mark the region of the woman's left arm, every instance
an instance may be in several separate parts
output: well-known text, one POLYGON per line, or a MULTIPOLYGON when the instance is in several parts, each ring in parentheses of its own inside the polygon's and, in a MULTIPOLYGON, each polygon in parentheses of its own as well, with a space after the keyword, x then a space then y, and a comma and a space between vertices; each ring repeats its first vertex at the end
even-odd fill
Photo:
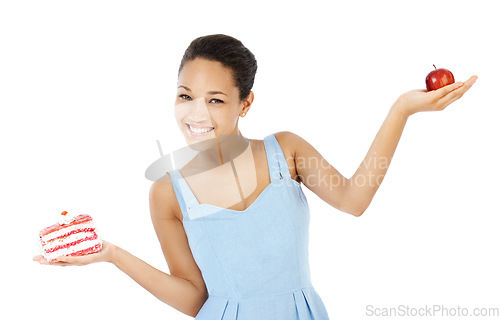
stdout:
POLYGON ((343 196, 342 203, 349 205, 349 211, 356 216, 360 216, 367 209, 384 178, 390 164, 408 117, 415 113, 425 111, 439 111, 444 109, 450 104, 461 97, 474 83, 478 77, 474 75, 464 83, 460 82, 454 83, 433 91, 421 90, 413 90, 403 94, 397 100, 392 106, 387 116, 377 134, 371 146, 361 164, 353 176, 349 179, 342 196, 343 196))

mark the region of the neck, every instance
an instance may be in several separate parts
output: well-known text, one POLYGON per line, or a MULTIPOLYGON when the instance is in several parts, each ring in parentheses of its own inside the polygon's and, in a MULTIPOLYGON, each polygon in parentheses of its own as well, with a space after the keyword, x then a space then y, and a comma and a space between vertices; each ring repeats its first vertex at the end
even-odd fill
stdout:
POLYGON ((203 171, 211 169, 232 161, 244 152, 249 147, 249 140, 241 134, 241 132, 237 129, 237 133, 233 134, 216 136, 215 143, 207 148, 202 150, 195 156, 193 166, 198 171, 203 171))

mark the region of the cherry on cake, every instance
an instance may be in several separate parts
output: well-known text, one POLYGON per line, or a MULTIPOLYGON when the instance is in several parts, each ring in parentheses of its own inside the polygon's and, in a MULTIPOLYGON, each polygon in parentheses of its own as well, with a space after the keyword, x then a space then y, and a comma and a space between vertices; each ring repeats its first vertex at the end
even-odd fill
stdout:
POLYGON ((96 230, 93 218, 87 214, 73 215, 64 210, 60 215, 58 222, 41 230, 39 234, 43 252, 43 255, 48 262, 54 262, 58 256, 74 256, 83 255, 100 251, 102 248, 102 242, 96 230))

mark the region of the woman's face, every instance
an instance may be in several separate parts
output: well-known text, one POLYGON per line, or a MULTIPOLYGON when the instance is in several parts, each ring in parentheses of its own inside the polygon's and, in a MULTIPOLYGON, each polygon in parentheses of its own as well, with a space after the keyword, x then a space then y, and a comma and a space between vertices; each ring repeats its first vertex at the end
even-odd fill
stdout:
MULTIPOLYGON (((244 108, 246 113, 252 101, 248 100, 240 101, 239 90, 234 83, 232 70, 224 66, 219 61, 211 61, 201 58, 197 58, 184 64, 179 76, 174 112, 177 122, 188 144, 192 145, 205 140, 217 141, 216 137, 223 135, 238 135, 238 118, 244 108)), ((252 92, 249 99, 254 100, 252 92)))

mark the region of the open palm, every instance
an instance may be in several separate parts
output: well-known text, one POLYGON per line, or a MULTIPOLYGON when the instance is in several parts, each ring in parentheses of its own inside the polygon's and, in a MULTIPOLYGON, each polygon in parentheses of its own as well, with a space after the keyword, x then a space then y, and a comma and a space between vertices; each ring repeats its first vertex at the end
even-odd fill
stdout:
POLYGON ((457 82, 433 91, 428 91, 424 89, 411 90, 401 95, 396 102, 401 111, 408 115, 408 116, 415 113, 425 111, 439 111, 445 109, 450 104, 463 96, 466 91, 470 89, 479 76, 475 75, 469 78, 466 82, 457 82))

